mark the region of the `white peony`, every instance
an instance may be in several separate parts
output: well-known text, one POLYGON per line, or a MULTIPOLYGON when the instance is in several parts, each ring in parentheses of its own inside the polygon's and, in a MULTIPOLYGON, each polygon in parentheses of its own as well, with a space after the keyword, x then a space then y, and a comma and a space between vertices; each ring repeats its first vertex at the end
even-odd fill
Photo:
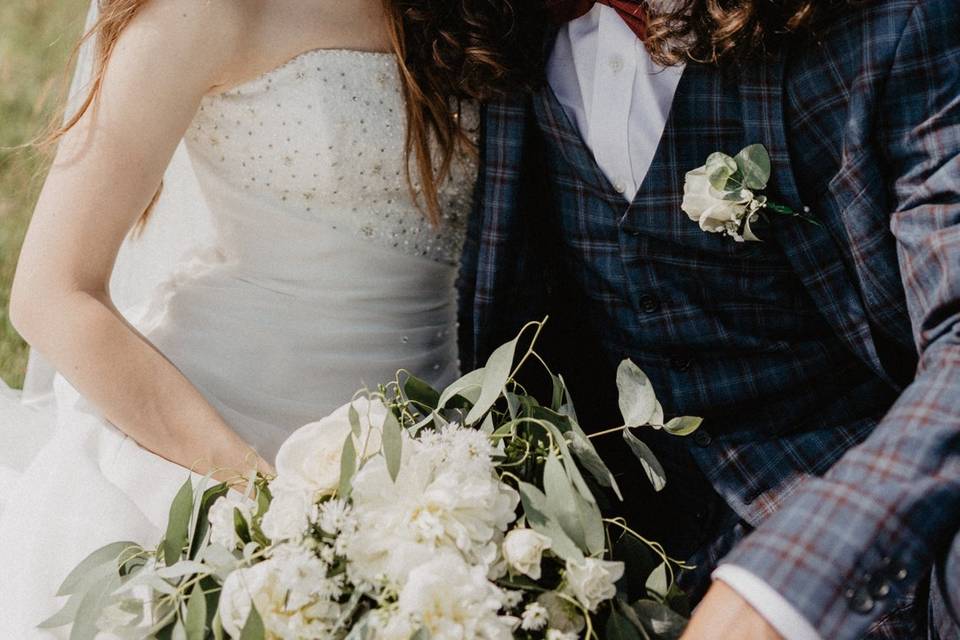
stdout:
POLYGON ((567 561, 565 574, 566 592, 573 596, 588 610, 594 611, 601 602, 611 599, 616 595, 616 588, 615 583, 623 576, 625 568, 623 562, 613 561, 608 561, 592 558, 586 558, 577 562, 567 561))
POLYGON ((711 184, 707 167, 701 167, 687 173, 681 209, 705 231, 726 234, 738 241, 760 241, 751 230, 750 225, 758 219, 758 212, 766 203, 766 196, 756 196, 751 190, 743 189, 733 192, 725 192, 717 190, 711 184))
POLYGON ((233 638, 239 638, 254 605, 261 617, 268 637, 286 640, 299 640, 312 637, 328 637, 341 612, 340 606, 333 600, 343 592, 339 581, 326 578, 326 566, 305 550, 293 547, 278 549, 277 555, 254 566, 233 572, 224 583, 220 599, 220 616, 224 630, 233 638))
POLYGON ((313 506, 311 494, 298 487, 288 487, 278 481, 270 485, 274 495, 269 507, 262 520, 261 527, 264 534, 274 543, 286 540, 298 540, 307 532, 310 522, 310 517, 313 506))
POLYGON ((433 640, 511 640, 516 619, 498 614, 503 604, 503 593, 487 579, 483 567, 470 567, 460 558, 448 552, 411 571, 406 585, 399 594, 398 609, 401 616, 411 620, 418 626, 426 629, 433 640))
POLYGON ((509 567, 516 572, 527 576, 535 580, 539 580, 541 576, 541 563, 543 552, 551 547, 550 539, 531 529, 523 528, 512 530, 508 532, 502 545, 503 555, 509 567))
POLYGON ((277 455, 276 466, 278 480, 288 487, 295 487, 314 494, 317 498, 335 493, 339 484, 343 446, 352 429, 349 417, 350 406, 358 412, 361 436, 353 439, 359 460, 375 455, 381 448, 381 429, 386 417, 388 409, 381 400, 360 397, 320 421, 308 424, 295 431, 282 445, 277 455))
POLYGON ((242 543, 236 531, 235 510, 239 512, 242 518, 249 524, 252 520, 256 505, 252 500, 236 491, 231 491, 214 502, 208 513, 208 518, 210 525, 210 542, 224 547, 229 550, 234 549, 242 543))
POLYGON ((345 535, 344 552, 351 562, 351 577, 362 582, 377 584, 384 581, 401 587, 411 570, 440 550, 454 550, 470 563, 491 568, 498 558, 498 547, 504 531, 514 519, 519 497, 515 490, 498 481, 489 458, 474 458, 470 447, 460 448, 471 461, 449 459, 440 451, 451 444, 410 440, 404 444, 404 455, 396 482, 390 477, 383 457, 373 458, 359 471, 353 482, 352 534, 345 535))

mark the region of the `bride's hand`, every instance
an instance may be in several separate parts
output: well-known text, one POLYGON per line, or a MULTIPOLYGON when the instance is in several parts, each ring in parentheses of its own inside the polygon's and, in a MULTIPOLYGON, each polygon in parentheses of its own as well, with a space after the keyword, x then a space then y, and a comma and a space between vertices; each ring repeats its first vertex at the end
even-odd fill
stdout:
POLYGON ((781 635, 745 600, 734 590, 721 581, 716 581, 711 588, 702 602, 696 609, 693 617, 681 640, 711 640, 726 639, 749 640, 783 640, 781 635))

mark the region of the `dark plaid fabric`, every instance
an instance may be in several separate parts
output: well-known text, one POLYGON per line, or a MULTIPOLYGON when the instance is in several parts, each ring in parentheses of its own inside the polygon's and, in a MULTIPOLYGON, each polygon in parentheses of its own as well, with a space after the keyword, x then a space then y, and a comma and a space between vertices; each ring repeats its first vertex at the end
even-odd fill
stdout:
MULTIPOLYGON (((461 273, 462 330, 465 366, 477 363, 527 319, 549 310, 565 332, 559 353, 576 353, 563 371, 603 380, 619 348, 649 371, 674 413, 706 414, 705 430, 688 451, 712 486, 754 531, 733 548, 727 559, 759 575, 801 611, 826 639, 859 639, 907 598, 937 559, 957 567, 958 549, 947 550, 960 525, 960 80, 960 15, 953 0, 878 0, 842 10, 816 43, 798 44, 777 58, 725 72, 689 66, 653 171, 633 208, 609 203, 610 189, 553 107, 545 94, 488 108, 482 186, 461 273), (764 230, 764 246, 743 246, 699 231, 679 208, 683 175, 716 149, 731 152, 756 141, 767 145, 773 160, 770 198, 792 206, 809 206, 822 227, 780 219, 764 230), (565 200, 585 218, 567 217, 565 200), (724 352, 724 343, 749 350, 724 352), (582 291, 587 279, 602 286, 582 291)), ((580 399, 616 409, 610 389, 592 390, 580 399)), ((947 611, 960 610, 960 592, 946 590, 947 611)), ((667 457, 679 467, 685 452, 668 450, 667 457)))

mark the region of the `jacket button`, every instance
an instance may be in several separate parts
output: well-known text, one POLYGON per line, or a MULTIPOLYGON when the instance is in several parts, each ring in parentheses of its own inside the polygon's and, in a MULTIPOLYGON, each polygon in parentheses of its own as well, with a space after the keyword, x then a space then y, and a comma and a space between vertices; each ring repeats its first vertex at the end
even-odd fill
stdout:
POLYGON ((697 446, 704 447, 710 446, 712 442, 712 438, 709 433, 702 429, 698 429, 694 434, 693 438, 694 442, 697 446))
POLYGON ((877 599, 884 599, 891 593, 891 583, 884 578, 878 577, 870 581, 869 586, 869 591, 871 596, 877 599))
POLYGON ((650 294, 643 294, 638 298, 639 308, 645 313, 655 313, 660 307, 660 301, 654 296, 650 294))
POLYGON ((865 614, 869 613, 876 607, 876 602, 866 590, 861 587, 854 591, 847 593, 850 609, 858 613, 865 614))

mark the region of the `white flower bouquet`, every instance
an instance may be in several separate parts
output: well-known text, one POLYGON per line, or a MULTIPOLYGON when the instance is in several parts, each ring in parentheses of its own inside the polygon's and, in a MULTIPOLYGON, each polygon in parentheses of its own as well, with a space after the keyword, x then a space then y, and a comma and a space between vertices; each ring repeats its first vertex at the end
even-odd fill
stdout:
MULTIPOLYGON (((677 638, 685 623, 684 599, 673 578, 682 566, 655 544, 634 533, 622 518, 604 517, 594 492, 601 486, 620 496, 615 480, 580 427, 563 379, 546 370, 554 386, 551 401, 542 404, 522 390, 516 375, 525 364, 543 362, 532 348, 543 324, 532 322, 518 338, 495 351, 484 368, 468 374, 440 393, 404 371, 390 385, 358 393, 352 402, 330 416, 296 431, 279 450, 276 478, 250 477, 244 494, 224 484, 186 482, 172 504, 166 536, 155 550, 120 541, 91 554, 67 579, 61 591, 70 601, 45 627, 73 624, 71 639, 95 638, 102 632, 112 638, 302 640, 327 638, 421 640, 625 638, 647 640, 677 638), (640 597, 629 596, 624 574, 643 585, 640 597), (524 350, 520 345, 531 329, 534 335, 524 350)), ((619 429, 656 487, 664 485, 662 468, 631 429, 648 425, 686 436, 700 424, 694 417, 665 422, 649 381, 635 365, 625 360, 618 375, 625 425, 619 429)))

